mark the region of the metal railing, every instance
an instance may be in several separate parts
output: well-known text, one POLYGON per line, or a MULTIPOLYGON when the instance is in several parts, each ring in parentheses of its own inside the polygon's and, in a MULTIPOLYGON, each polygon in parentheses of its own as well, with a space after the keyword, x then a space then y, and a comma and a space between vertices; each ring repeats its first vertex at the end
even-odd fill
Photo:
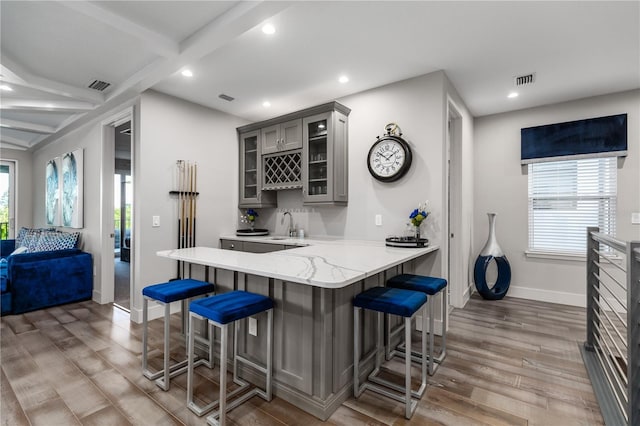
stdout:
POLYGON ((620 241, 608 235, 600 233, 598 228, 587 228, 587 338, 584 346, 583 355, 588 372, 606 424, 611 425, 640 425, 640 241, 628 242, 620 241))

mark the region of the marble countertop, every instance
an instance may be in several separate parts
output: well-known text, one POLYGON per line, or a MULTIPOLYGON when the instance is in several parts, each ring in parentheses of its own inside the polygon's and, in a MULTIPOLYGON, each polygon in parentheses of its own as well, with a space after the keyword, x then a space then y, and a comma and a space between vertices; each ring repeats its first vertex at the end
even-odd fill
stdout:
POLYGON ((291 249, 267 253, 252 253, 206 247, 199 247, 159 251, 157 255, 166 258, 278 279, 325 288, 342 288, 397 265, 438 250, 438 244, 422 248, 401 248, 385 247, 384 242, 370 241, 348 240, 336 238, 288 238, 276 239, 272 236, 258 237, 249 237, 223 236, 220 238, 237 240, 300 246, 291 249))

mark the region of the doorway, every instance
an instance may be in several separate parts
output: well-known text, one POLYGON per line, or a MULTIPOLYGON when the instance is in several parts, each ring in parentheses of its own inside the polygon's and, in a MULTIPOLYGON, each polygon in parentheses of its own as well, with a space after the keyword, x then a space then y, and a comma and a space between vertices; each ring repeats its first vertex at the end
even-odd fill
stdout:
POLYGON ((131 236, 133 193, 133 182, 131 170, 131 120, 115 127, 114 174, 114 262, 114 304, 123 310, 130 311, 131 275, 131 236))
POLYGON ((99 271, 100 281, 95 290, 94 299, 102 304, 114 302, 114 306, 129 313, 132 305, 133 278, 135 274, 135 259, 134 222, 135 212, 133 207, 134 189, 135 124, 133 107, 130 107, 102 122, 102 144, 100 230, 100 258, 94 260, 99 271))
POLYGON ((11 239, 15 238, 15 174, 16 163, 13 161, 2 160, 0 163, 0 239, 11 239))

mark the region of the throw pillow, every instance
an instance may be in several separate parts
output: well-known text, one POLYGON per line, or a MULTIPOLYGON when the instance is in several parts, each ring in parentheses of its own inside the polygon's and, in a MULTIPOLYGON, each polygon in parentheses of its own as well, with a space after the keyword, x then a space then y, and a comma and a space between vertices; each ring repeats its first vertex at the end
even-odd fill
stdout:
POLYGON ((28 251, 28 248, 24 246, 21 246, 17 248, 10 254, 10 256, 20 254, 28 251))
POLYGON ((21 227, 16 237, 15 246, 18 247, 25 245, 23 243, 23 242, 28 230, 30 230, 29 229, 25 227, 21 227))
POLYGON ((79 233, 75 232, 71 233, 51 231, 41 232, 35 251, 50 251, 68 249, 74 248, 78 239, 79 233))

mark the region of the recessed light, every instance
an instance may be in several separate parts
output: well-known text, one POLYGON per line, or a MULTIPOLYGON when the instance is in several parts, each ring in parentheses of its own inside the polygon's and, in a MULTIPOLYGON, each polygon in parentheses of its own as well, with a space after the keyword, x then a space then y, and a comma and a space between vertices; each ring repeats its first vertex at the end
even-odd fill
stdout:
POLYGON ((520 95, 516 92, 511 92, 508 94, 508 98, 515 98, 519 96, 520 95))
POLYGON ((269 101, 265 101, 262 103, 263 107, 267 108, 271 106, 271 103, 269 101))
POLYGON ((10 86, 6 85, 2 84, 4 85, 0 85, 0 90, 7 91, 13 91, 13 90, 10 86))
POLYGON ((275 27, 271 24, 267 23, 262 27, 262 31, 264 34, 271 35, 275 33, 276 31, 275 27))
POLYGON ((349 78, 345 75, 343 75, 339 77, 338 81, 343 84, 348 82, 349 80, 349 78))
POLYGON ((185 77, 191 77, 193 76, 193 72, 190 70, 186 69, 181 72, 181 74, 185 77))

